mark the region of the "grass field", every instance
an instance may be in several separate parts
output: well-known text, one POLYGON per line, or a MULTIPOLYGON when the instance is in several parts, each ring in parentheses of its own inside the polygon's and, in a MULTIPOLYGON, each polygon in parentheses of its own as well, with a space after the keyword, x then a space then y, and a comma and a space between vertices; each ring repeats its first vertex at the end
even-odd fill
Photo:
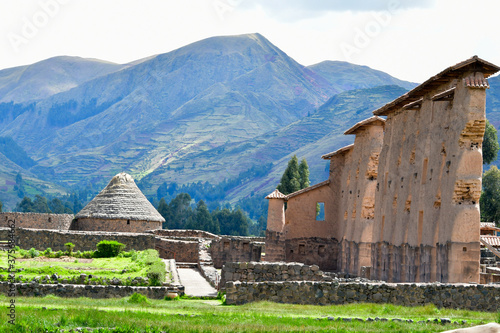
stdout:
MULTIPOLYGON (((81 274, 92 275, 95 282, 96 281, 104 278, 108 279, 117 278, 121 280, 126 280, 127 278, 146 277, 149 266, 148 263, 156 260, 157 252, 152 251, 138 251, 134 256, 128 257, 99 258, 87 259, 68 257, 63 257, 59 259, 53 258, 38 257, 30 259, 16 259, 15 268, 23 270, 20 272, 16 272, 15 276, 23 281, 30 280, 36 277, 43 277, 47 275, 57 274, 61 279, 66 279, 70 280, 80 276, 81 274)), ((7 268, 8 253, 0 250, 0 267, 7 268)), ((0 271, 4 281, 6 280, 8 272, 5 269, 0 271)))
MULTIPOLYGON (((7 307, 2 307, 0 332, 58 332, 62 329, 70 330, 78 327, 92 329, 100 328, 99 332, 273 332, 295 331, 308 332, 439 332, 455 328, 465 327, 499 320, 499 314, 456 310, 438 309, 432 305, 410 308, 392 305, 366 304, 353 304, 338 306, 320 306, 277 304, 267 302, 253 303, 241 306, 227 306, 216 300, 180 300, 176 301, 154 300, 136 304, 129 302, 129 298, 115 299, 65 299, 52 296, 41 298, 20 297, 16 298, 16 327, 8 323, 7 307), (416 323, 419 321, 438 318, 447 318, 459 322, 466 320, 467 324, 416 323), (387 318, 388 321, 363 322, 336 320, 340 318, 387 318), (391 318, 412 319, 415 323, 399 322, 392 322, 391 318)), ((9 300, 6 296, 0 296, 0 303, 7 305, 9 300)))

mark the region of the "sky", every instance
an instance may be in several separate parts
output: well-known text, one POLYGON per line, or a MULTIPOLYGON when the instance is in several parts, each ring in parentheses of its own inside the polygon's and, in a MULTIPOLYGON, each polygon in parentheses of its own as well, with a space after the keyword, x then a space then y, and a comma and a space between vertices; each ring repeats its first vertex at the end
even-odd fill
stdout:
POLYGON ((125 63, 156 54, 168 52, 193 42, 213 36, 232 35, 258 32, 305 67, 325 60, 346 61, 384 71, 398 78, 414 82, 422 82, 449 66, 475 55, 500 66, 500 2, 496 0, 263 0, 28 0, 0 0, 0 69, 30 64, 51 57, 65 55, 99 59, 119 63, 125 63))

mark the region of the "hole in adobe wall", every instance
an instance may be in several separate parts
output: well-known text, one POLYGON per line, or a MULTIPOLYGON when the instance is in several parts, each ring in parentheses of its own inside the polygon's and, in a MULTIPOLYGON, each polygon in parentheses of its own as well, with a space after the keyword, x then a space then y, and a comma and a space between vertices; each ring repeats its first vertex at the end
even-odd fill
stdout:
POLYGON ((305 255, 305 244, 299 244, 299 254, 301 255, 305 255))
POLYGON ((463 247, 463 252, 467 252, 467 247, 463 247))
POLYGON ((131 224, 130 223, 130 220, 127 220, 127 225, 131 224))
POLYGON ((48 220, 49 223, 53 222, 52 221, 51 217, 49 217, 48 220))

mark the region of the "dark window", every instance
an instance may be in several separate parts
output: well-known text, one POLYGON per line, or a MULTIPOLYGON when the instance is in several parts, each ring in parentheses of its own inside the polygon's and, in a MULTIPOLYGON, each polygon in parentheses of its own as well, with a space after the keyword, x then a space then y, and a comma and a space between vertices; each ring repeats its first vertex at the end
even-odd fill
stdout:
POLYGON ((324 221, 325 219, 325 211, 324 202, 317 202, 316 205, 316 220, 319 221, 324 221))

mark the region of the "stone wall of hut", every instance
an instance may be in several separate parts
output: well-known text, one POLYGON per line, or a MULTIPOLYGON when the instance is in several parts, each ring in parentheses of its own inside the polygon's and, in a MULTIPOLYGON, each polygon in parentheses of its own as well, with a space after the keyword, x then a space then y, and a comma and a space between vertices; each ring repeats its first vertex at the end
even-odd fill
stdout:
POLYGON ((56 214, 34 213, 2 212, 4 213, 0 213, 0 227, 9 227, 14 223, 16 227, 23 228, 46 229, 51 230, 70 230, 73 226, 74 215, 70 214, 56 214))
POLYGON ((82 218, 75 220, 75 221, 73 230, 88 231, 98 231, 121 232, 127 232, 138 233, 153 230, 162 229, 162 223, 154 221, 139 221, 133 220, 115 219, 104 219, 82 218))

